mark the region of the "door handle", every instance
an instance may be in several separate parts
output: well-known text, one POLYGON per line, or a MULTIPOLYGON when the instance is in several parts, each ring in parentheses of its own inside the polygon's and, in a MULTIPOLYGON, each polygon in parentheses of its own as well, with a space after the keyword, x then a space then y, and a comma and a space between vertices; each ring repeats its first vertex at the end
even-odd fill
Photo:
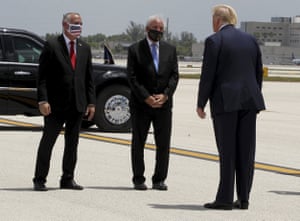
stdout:
POLYGON ((32 73, 31 72, 21 71, 16 71, 15 70, 14 75, 31 75, 32 73))

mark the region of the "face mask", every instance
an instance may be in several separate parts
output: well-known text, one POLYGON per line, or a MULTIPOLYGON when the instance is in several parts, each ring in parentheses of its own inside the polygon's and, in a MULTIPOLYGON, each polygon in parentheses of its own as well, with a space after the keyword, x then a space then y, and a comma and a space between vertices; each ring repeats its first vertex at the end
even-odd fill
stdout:
POLYGON ((69 24, 71 23, 68 24, 69 26, 68 32, 72 35, 77 38, 80 37, 82 30, 82 25, 78 24, 69 24))
POLYGON ((162 37, 163 36, 163 32, 162 32, 155 30, 152 29, 148 31, 148 36, 151 40, 155 42, 159 41, 162 37))

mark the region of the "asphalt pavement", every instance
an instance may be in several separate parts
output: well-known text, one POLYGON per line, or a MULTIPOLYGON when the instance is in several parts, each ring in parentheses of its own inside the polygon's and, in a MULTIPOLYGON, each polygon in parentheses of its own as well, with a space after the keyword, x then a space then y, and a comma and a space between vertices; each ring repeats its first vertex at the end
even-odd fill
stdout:
MULTIPOLYGON (((166 182, 169 187, 168 191, 157 191, 151 189, 151 178, 154 167, 155 152, 150 148, 145 150, 146 176, 147 191, 133 191, 131 180, 130 153, 130 133, 110 133, 96 132, 94 128, 83 132, 79 145, 78 161, 76 171, 76 181, 86 188, 82 191, 63 190, 59 189, 59 179, 61 175, 63 144, 63 134, 59 137, 53 151, 50 171, 47 184, 50 190, 46 192, 36 192, 32 190, 32 180, 37 148, 41 135, 42 117, 6 116, 0 116, 0 221, 97 221, 101 220, 124 221, 173 221, 216 220, 295 221, 300 220, 300 109, 300 83, 264 82, 263 88, 267 109, 259 114, 257 124, 257 140, 256 163, 271 166, 256 169, 250 201, 249 210, 218 211, 205 209, 203 204, 214 200, 218 183, 219 165, 217 161, 204 157, 198 157, 190 153, 203 153, 213 155, 217 154, 211 121, 208 108, 208 116, 203 121, 196 116, 196 99, 198 80, 181 79, 175 95, 173 117, 172 148, 187 151, 187 153, 173 151, 170 157, 169 175, 166 182), (24 122, 40 126, 32 127, 16 123, 24 122), (288 175, 285 170, 294 171, 288 175)), ((153 144, 153 135, 150 131, 147 141, 148 144, 153 144)))

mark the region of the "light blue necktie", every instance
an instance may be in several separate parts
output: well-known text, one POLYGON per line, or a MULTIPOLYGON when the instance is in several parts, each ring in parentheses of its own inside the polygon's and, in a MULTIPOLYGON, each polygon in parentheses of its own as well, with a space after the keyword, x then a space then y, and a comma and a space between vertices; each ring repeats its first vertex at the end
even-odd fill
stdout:
POLYGON ((155 68, 158 73, 158 61, 157 48, 156 50, 157 46, 154 42, 152 45, 151 43, 151 51, 153 59, 153 60, 155 67, 155 68))

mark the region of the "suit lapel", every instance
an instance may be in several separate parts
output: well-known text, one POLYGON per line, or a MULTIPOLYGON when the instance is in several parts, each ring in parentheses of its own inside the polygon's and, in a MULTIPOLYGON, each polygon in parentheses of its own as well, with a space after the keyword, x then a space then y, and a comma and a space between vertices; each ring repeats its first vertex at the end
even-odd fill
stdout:
POLYGON ((168 60, 164 58, 167 54, 166 51, 167 51, 165 45, 163 41, 160 41, 159 44, 159 59, 158 70, 158 74, 160 74, 160 73, 162 69, 161 70, 161 65, 162 65, 164 60, 168 60))
POLYGON ((72 71, 73 71, 73 70, 69 54, 68 48, 67 46, 64 38, 63 35, 60 35, 58 39, 60 43, 61 49, 62 54, 64 58, 66 61, 66 62, 72 71))
POLYGON ((83 59, 84 53, 83 46, 80 40, 78 39, 77 38, 76 50, 77 54, 76 52, 76 68, 75 70, 79 68, 77 67, 81 65, 80 61, 85 60, 83 59))

